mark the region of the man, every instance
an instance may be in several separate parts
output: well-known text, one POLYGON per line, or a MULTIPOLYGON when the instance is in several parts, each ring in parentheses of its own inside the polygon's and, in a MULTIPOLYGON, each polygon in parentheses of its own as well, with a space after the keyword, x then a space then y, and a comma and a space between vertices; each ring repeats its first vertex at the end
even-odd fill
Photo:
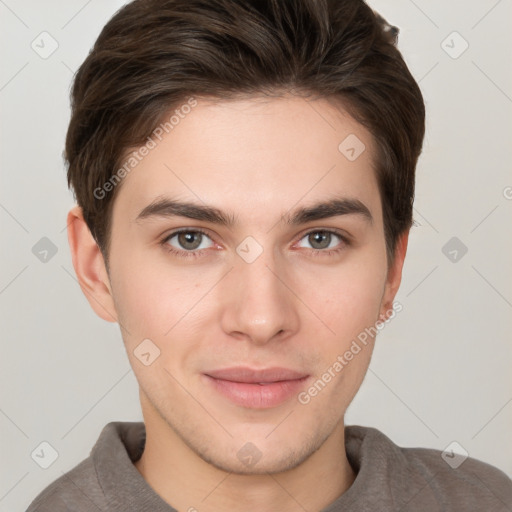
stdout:
POLYGON ((48 487, 32 504, 28 511, 127 510, 210 512, 221 511, 512 510, 512 482, 498 469, 470 458, 453 470, 435 450, 401 448, 376 429, 344 425, 344 414, 365 377, 378 331, 400 306, 394 301, 400 282, 412 217, 415 168, 424 136, 424 106, 421 94, 395 45, 396 33, 361 0, 137 0, 123 7, 106 26, 76 76, 72 93, 73 111, 66 142, 69 181, 79 203, 68 215, 70 247, 79 284, 95 312, 105 320, 118 322, 132 368, 138 380, 144 423, 111 423, 104 428, 89 458, 48 487))

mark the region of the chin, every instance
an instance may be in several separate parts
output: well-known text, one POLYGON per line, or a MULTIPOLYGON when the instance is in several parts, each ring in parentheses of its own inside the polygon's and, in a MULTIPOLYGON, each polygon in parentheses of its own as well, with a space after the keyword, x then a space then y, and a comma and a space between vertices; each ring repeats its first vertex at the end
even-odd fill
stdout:
POLYGON ((331 432, 324 432, 316 431, 315 437, 307 436, 297 436, 292 438, 288 435, 276 436, 271 441, 267 432, 260 437, 254 436, 250 442, 245 435, 242 439, 234 437, 229 440, 224 440, 216 445, 213 444, 215 440, 209 439, 207 443, 200 446, 191 440, 186 443, 204 461, 220 470, 231 473, 243 475, 264 475, 281 473, 294 469, 302 464, 320 449, 331 432))
POLYGON ((293 469, 302 464, 311 455, 304 451, 299 452, 294 451, 276 454, 265 454, 257 449, 255 445, 244 445, 241 450, 248 448, 242 457, 237 453, 230 457, 223 455, 216 456, 216 454, 198 454, 204 461, 216 468, 225 472, 241 475, 265 475, 282 473, 293 469))

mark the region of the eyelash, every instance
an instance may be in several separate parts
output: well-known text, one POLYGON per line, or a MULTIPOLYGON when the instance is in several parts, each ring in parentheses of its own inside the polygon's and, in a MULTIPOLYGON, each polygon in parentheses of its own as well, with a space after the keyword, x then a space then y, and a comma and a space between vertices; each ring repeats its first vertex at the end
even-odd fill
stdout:
MULTIPOLYGON (((177 250, 168 244, 168 241, 181 233, 199 233, 211 239, 210 235, 205 231, 199 228, 189 229, 184 228, 173 232, 166 236, 160 241, 160 245, 164 247, 165 250, 179 257, 186 258, 195 258, 202 257, 201 253, 205 249, 190 251, 181 251, 177 250)), ((314 257, 334 255, 341 252, 347 246, 351 243, 348 237, 344 235, 339 231, 335 229, 316 229, 308 232, 303 235, 300 240, 314 233, 323 233, 332 234, 340 238, 343 243, 341 247, 337 249, 310 249, 311 253, 314 257)))

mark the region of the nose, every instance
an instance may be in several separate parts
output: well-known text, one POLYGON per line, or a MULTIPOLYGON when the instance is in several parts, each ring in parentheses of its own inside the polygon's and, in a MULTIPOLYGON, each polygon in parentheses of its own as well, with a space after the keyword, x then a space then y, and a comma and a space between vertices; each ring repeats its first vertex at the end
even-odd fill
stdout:
POLYGON ((223 283, 222 298, 223 305, 221 325, 224 331, 231 336, 241 340, 246 340, 253 344, 263 345, 277 339, 282 340, 298 330, 299 324, 299 318, 297 308, 299 302, 293 292, 293 285, 290 275, 286 272, 284 262, 280 262, 279 267, 269 251, 264 251, 256 260, 249 263, 238 257, 235 258, 234 267, 223 283))

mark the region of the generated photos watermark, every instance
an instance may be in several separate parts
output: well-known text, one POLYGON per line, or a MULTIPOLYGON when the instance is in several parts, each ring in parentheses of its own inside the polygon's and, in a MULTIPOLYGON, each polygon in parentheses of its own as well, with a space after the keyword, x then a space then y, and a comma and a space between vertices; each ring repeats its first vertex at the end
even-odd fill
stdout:
POLYGON ((104 199, 109 192, 113 191, 118 184, 137 166, 150 151, 157 147, 158 143, 162 141, 164 134, 170 133, 191 111, 193 107, 197 106, 197 101, 194 97, 190 97, 187 101, 178 108, 174 110, 171 116, 164 122, 154 129, 151 135, 147 138, 146 142, 135 151, 133 151, 120 168, 100 187, 95 188, 93 192, 94 197, 99 200, 104 199))
POLYGON ((312 398, 316 396, 350 363, 362 350, 368 343, 368 341, 372 339, 384 328, 386 324, 394 318, 396 314, 402 311, 403 307, 400 302, 395 301, 391 309, 387 311, 385 321, 377 321, 373 326, 365 328, 352 342, 349 348, 342 355, 338 355, 336 359, 330 367, 306 390, 298 394, 298 400, 300 404, 305 405, 311 402, 312 398))

